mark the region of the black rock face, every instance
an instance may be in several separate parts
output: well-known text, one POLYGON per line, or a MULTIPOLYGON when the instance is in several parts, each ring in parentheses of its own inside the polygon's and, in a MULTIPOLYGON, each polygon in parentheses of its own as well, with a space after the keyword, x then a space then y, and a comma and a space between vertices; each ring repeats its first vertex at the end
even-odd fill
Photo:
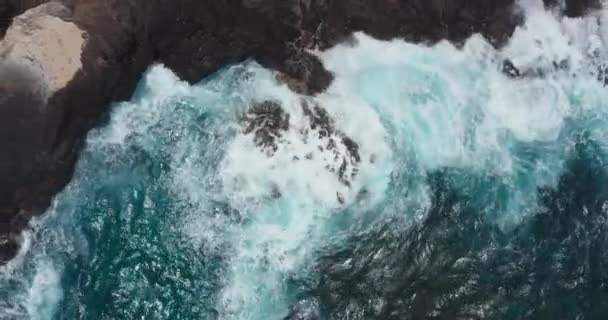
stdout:
MULTIPOLYGON (((473 33, 480 32, 497 46, 509 38, 520 19, 513 14, 514 0, 334 0, 279 0, 62 0, 71 12, 65 19, 73 22, 88 34, 86 46, 82 55, 82 68, 68 85, 43 103, 27 93, 8 90, 0 93, 0 125, 5 134, 1 139, 0 174, 3 182, 0 187, 0 262, 13 257, 20 233, 31 217, 45 211, 54 195, 66 185, 70 178, 86 133, 98 123, 111 101, 128 99, 145 69, 154 62, 161 62, 174 71, 183 79, 194 83, 227 64, 253 58, 265 66, 281 72, 279 78, 287 83, 293 90, 310 95, 323 91, 332 81, 332 76, 307 49, 325 49, 346 39, 355 31, 363 31, 382 40, 397 37, 413 41, 434 42, 445 38, 459 43, 473 33)), ((0 0, 0 36, 4 33, 12 17, 47 0, 0 0)), ((343 141, 355 153, 355 145, 347 141, 343 141)))
POLYGON ((241 118, 241 122, 244 134, 249 134, 253 133, 255 145, 264 150, 270 155, 277 151, 278 147, 277 143, 277 139, 281 138, 283 132, 289 129, 289 114, 284 112, 280 104, 273 101, 266 101, 255 105, 246 113, 241 118))
MULTIPOLYGON (((584 15, 587 11, 600 8, 601 6, 600 0, 565 0, 563 10, 565 15, 569 17, 579 17, 584 15)), ((555 7, 560 5, 560 0, 544 0, 545 5, 549 7, 555 7)))
POLYGON ((11 22, 12 18, 14 15, 14 10, 8 0, 0 0, 0 38, 4 36, 5 31, 11 22))

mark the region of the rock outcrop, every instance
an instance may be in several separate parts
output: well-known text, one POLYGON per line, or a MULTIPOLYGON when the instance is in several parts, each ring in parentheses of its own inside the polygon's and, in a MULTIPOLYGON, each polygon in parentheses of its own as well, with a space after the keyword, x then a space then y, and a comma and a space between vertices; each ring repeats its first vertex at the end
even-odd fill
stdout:
MULTIPOLYGON (((335 121, 325 108, 313 101, 301 100, 302 113, 305 119, 304 123, 300 123, 300 129, 295 132, 294 128, 290 127, 290 116, 277 101, 266 101, 254 104, 250 109, 241 116, 240 120, 243 134, 251 136, 256 146, 269 157, 273 157, 281 145, 292 143, 283 139, 284 133, 293 130, 290 136, 297 139, 302 144, 312 146, 313 151, 303 154, 294 153, 289 155, 294 162, 303 161, 310 161, 317 157, 324 158, 326 170, 334 175, 339 182, 350 188, 352 182, 358 175, 361 158, 359 151, 359 144, 343 132, 336 128, 335 121)), ((337 195, 339 199, 343 199, 341 195, 337 195)))
MULTIPOLYGON (((12 25, 0 46, 0 52, 1 62, 5 69, 22 68, 24 73, 37 77, 30 86, 35 86, 33 94, 46 101, 71 81, 82 67, 81 57, 86 34, 73 23, 62 19, 69 15, 69 10, 60 4, 53 1, 30 10, 14 19, 12 25)), ((11 91, 17 90, 19 88, 8 88, 16 85, 10 82, 10 77, 3 77, 4 87, 11 91)))
POLYGON ((172 69, 182 78, 191 82, 197 81, 227 64, 251 58, 280 72, 280 77, 295 90, 310 95, 325 89, 333 77, 307 49, 325 49, 345 39, 354 31, 363 31, 381 39, 399 37, 414 41, 433 42, 445 38, 459 43, 473 33, 481 33, 498 46, 510 36, 519 20, 514 13, 514 0, 221 0, 65 0, 41 5, 45 0, 0 0, 0 37, 6 33, 0 45, 0 177, 0 261, 8 259, 15 254, 20 233, 32 216, 39 214, 48 207, 52 198, 69 180, 87 131, 98 123, 111 101, 128 99, 141 75, 151 63, 160 62, 172 69))
POLYGON ((82 69, 81 55, 85 46, 85 33, 73 23, 65 20, 71 13, 70 9, 54 1, 34 8, 15 18, 0 45, 0 144, 2 151, 0 158, 0 175, 2 182, 0 189, 0 259, 13 255, 20 230, 25 227, 31 216, 44 210, 48 205, 50 195, 63 187, 69 177, 66 161, 74 161, 76 152, 72 152, 70 158, 63 148, 73 148, 72 141, 63 144, 59 142, 57 135, 65 105, 56 100, 82 69))
POLYGON ((546 6, 551 7, 557 7, 562 10, 565 15, 569 17, 578 17, 583 16, 586 12, 592 10, 601 8, 601 0, 543 0, 546 6))

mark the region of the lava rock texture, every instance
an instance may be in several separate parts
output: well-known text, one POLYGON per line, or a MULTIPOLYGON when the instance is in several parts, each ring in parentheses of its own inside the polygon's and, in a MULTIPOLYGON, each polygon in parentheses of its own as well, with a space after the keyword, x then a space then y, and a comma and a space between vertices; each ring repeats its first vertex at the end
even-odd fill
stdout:
MULTIPOLYGON (((199 0, 55 0, 53 5, 45 9, 42 20, 60 24, 56 18, 79 27, 85 40, 81 48, 80 69, 64 86, 40 94, 41 87, 48 89, 50 79, 56 79, 54 74, 36 74, 18 64, 4 63, 9 33, 18 32, 15 21, 34 8, 47 5, 48 0, 0 0, 0 38, 5 37, 0 43, 0 149, 0 261, 6 261, 16 254, 21 233, 31 218, 46 211, 54 195, 68 183, 88 130, 98 124, 111 102, 129 98, 142 74, 151 63, 163 63, 184 80, 194 83, 225 65, 252 58, 267 67, 277 70, 280 76, 293 90, 310 95, 324 90, 332 81, 332 76, 308 49, 325 49, 345 40, 355 31, 362 31, 381 39, 399 37, 411 41, 431 43, 443 39, 460 43, 473 33, 481 33, 497 47, 507 40, 520 20, 516 14, 514 0, 199 0)), ((567 14, 575 16, 594 4, 592 0, 568 2, 567 14)), ((28 30, 39 30, 44 24, 26 17, 20 20, 28 30)))

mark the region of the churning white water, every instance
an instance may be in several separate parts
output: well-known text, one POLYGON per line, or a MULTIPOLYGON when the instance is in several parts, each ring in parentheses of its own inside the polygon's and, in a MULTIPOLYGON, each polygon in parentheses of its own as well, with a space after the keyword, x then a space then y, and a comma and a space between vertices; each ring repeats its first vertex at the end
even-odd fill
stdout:
MULTIPOLYGON (((91 133, 73 183, 57 198, 52 215, 35 225, 32 247, 26 246, 23 255, 0 272, 0 314, 12 319, 66 319, 76 315, 102 319, 121 317, 182 318, 194 317, 228 319, 284 319, 299 294, 298 280, 315 277, 311 264, 320 249, 340 241, 352 225, 400 215, 410 225, 423 219, 430 205, 426 175, 445 168, 458 169, 496 183, 497 210, 488 213, 500 228, 511 228, 537 207, 537 188, 556 186, 576 136, 583 132, 606 149, 608 128, 605 124, 607 92, 602 81, 597 81, 607 57, 606 9, 580 19, 559 18, 543 9, 540 1, 522 1, 526 21, 502 50, 496 50, 478 34, 458 48, 445 41, 429 47, 400 41, 379 41, 358 33, 351 42, 317 54, 336 79, 327 91, 314 97, 300 96, 275 80, 275 74, 252 61, 230 66, 195 86, 187 85, 161 65, 149 69, 132 101, 116 105, 108 123, 91 133), (289 126, 276 140, 276 149, 272 154, 256 145, 253 133, 245 133, 239 120, 254 104, 275 101, 289 117, 289 126), (303 108, 303 103, 325 109, 336 131, 328 136, 321 134, 303 108), (348 149, 345 143, 327 149, 330 138, 338 141, 346 137, 357 143, 360 160, 343 170, 351 181, 343 182, 338 175, 348 149), (514 79, 502 72, 504 62, 509 60, 522 74, 514 79), (103 302, 87 312, 92 297, 103 292, 103 302), (66 272, 66 266, 75 263, 79 267, 66 272)), ((458 183, 473 196, 489 192, 488 186, 464 179, 458 183)))

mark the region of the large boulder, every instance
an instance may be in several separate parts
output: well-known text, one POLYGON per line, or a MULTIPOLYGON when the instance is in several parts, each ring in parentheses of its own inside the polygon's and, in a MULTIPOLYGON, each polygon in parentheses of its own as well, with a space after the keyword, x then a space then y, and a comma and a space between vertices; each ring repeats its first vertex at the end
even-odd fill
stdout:
POLYGON ((67 167, 61 168, 60 164, 66 161, 73 161, 75 157, 70 158, 58 151, 57 138, 64 108, 53 103, 54 98, 73 80, 82 68, 81 56, 85 45, 85 33, 73 23, 63 20, 71 13, 66 7, 56 1, 37 7, 15 18, 0 45, 0 145, 2 149, 0 156, 0 176, 2 180, 0 189, 0 257, 13 254, 15 246, 11 244, 7 250, 2 245, 17 241, 20 230, 24 228, 32 214, 43 211, 49 204, 49 196, 55 193, 66 183, 69 176, 67 167))

